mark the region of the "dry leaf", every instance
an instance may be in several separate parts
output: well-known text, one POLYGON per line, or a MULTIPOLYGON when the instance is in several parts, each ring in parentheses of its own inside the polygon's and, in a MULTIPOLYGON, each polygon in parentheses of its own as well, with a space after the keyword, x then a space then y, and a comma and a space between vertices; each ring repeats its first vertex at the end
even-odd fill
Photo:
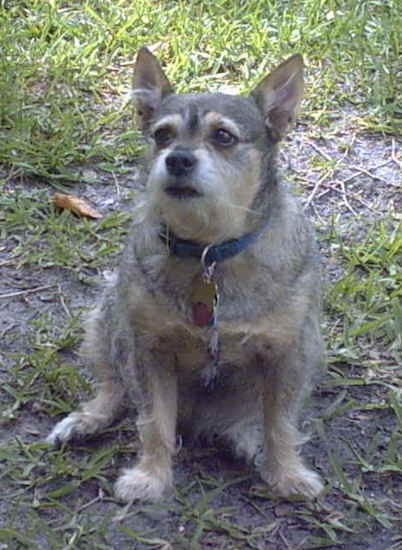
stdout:
POLYGON ((74 214, 94 219, 98 219, 102 217, 102 214, 101 214, 93 208, 84 200, 76 196, 68 194, 56 193, 54 196, 54 202, 56 206, 60 208, 69 210, 73 212, 74 214))

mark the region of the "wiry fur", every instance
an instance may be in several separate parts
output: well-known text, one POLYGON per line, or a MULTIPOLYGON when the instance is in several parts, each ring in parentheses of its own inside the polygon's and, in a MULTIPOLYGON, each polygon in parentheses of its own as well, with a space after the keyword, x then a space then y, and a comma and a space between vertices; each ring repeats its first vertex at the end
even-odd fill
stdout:
POLYGON ((138 412, 137 425, 143 449, 137 465, 123 473, 116 484, 116 495, 127 502, 134 499, 157 500, 173 485, 172 460, 175 451, 176 429, 217 438, 231 446, 236 453, 256 464, 263 478, 282 496, 298 493, 314 498, 323 488, 318 475, 306 468, 298 452, 303 439, 297 428, 299 411, 311 384, 311 378, 323 359, 319 322, 319 265, 312 231, 295 201, 281 185, 276 172, 276 147, 301 99, 302 65, 300 56, 294 56, 269 75, 249 98, 213 94, 175 95, 154 57, 144 48, 138 56, 134 81, 141 124, 145 134, 152 137, 160 127, 169 129, 171 141, 154 147, 148 182, 148 201, 136 212, 116 280, 110 282, 101 302, 88 322, 84 350, 99 374, 100 384, 97 397, 56 425, 48 441, 67 441, 75 435, 91 434, 110 423, 126 400, 134 404, 138 412), (189 297, 193 278, 201 272, 200 260, 173 256, 159 237, 162 224, 181 237, 208 244, 238 237, 267 225, 257 242, 233 258, 217 265, 216 278, 220 294, 219 325, 221 348, 220 360, 213 386, 206 386, 202 378, 209 361, 207 350, 211 329, 196 327, 192 321, 189 297), (166 189, 175 180, 166 168, 166 156, 184 146, 197 160, 185 183, 201 194, 191 199, 170 196, 166 189), (210 137, 221 126, 235 136, 234 144, 223 148, 210 137))

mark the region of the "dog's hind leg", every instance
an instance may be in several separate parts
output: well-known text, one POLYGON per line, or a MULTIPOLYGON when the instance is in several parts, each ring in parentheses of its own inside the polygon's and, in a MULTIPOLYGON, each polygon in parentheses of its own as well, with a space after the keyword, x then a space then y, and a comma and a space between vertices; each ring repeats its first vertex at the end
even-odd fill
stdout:
POLYGON ((48 436, 46 441, 53 444, 64 443, 76 437, 82 437, 93 434, 106 427, 112 423, 121 410, 123 406, 125 391, 121 383, 114 380, 107 380, 102 382, 99 386, 98 392, 94 399, 82 404, 80 410, 73 412, 57 424, 48 436))
POLYGON ((233 424, 225 430, 223 431, 222 436, 223 441, 228 441, 233 451, 234 455, 244 460, 251 465, 262 451, 263 437, 263 429, 261 419, 256 417, 252 419, 248 419, 233 424))

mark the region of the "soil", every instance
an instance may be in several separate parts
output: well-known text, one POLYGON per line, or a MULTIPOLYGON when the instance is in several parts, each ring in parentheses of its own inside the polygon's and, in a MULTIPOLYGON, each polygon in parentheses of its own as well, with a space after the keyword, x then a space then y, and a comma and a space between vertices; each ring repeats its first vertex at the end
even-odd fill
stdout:
MULTIPOLYGON (((402 503, 402 480, 398 473, 363 472, 348 443, 363 452, 376 436, 386 444, 395 425, 395 416, 390 408, 359 412, 356 408, 326 419, 323 414, 344 388, 325 384, 324 376, 305 412, 313 436, 302 449, 307 461, 324 476, 329 489, 317 503, 289 502, 272 498, 256 474, 216 449, 183 447, 175 459, 176 494, 161 505, 133 504, 128 510, 112 499, 111 485, 119 469, 133 462, 137 441, 132 419, 124 417, 114 430, 106 431, 101 436, 65 449, 76 461, 87 461, 93 450, 109 449, 119 445, 123 452, 115 453, 107 469, 106 481, 93 478, 83 482, 70 494, 59 499, 62 505, 35 508, 44 525, 36 530, 31 513, 33 503, 63 484, 53 480, 37 493, 28 488, 22 497, 16 498, 16 480, 4 476, 0 498, 0 527, 17 529, 31 537, 32 548, 206 548, 306 549, 316 547, 375 550, 402 548, 398 522, 383 525, 340 487, 341 476, 359 480, 363 493, 381 504, 395 516, 395 508, 387 503, 402 503), (71 532, 70 543, 57 545, 46 532, 44 524, 62 538, 71 532), (336 523, 346 526, 353 515, 353 532, 336 527, 336 523)), ((356 240, 368 225, 400 207, 400 166, 395 159, 401 145, 392 138, 365 137, 339 125, 328 137, 307 138, 299 131, 285 146, 281 157, 285 174, 294 182, 308 213, 315 221, 319 235, 325 235, 334 219, 339 233, 356 240), (332 159, 340 162, 334 172, 317 185, 323 170, 312 168, 312 156, 318 161, 332 159)), ((52 316, 55 331, 69 321, 70 312, 82 311, 95 302, 102 273, 93 269, 83 273, 61 268, 19 267, 12 259, 14 237, 2 243, 0 254, 0 295, 10 294, 0 300, 0 333, 2 337, 0 372, 3 387, 7 387, 16 354, 30 351, 35 333, 35 319, 47 312, 52 316), (39 287, 44 289, 22 294, 12 294, 39 287)), ((144 193, 135 166, 130 176, 122 175, 114 178, 93 168, 98 177, 96 183, 76 185, 74 193, 88 199, 103 213, 121 209, 128 210, 134 189, 136 201, 144 193)), ((16 409, 14 420, 1 426, 0 441, 3 450, 18 438, 26 444, 42 441, 56 421, 31 402, 16 409)), ((366 385, 347 388, 349 399, 382 403, 387 399, 387 388, 380 385, 366 385)), ((329 284, 341 275, 342 268, 333 257, 324 238, 321 244, 329 284)), ((74 348, 62 352, 86 377, 91 375, 80 363, 74 348)), ((24 548, 24 542, 8 539, 3 533, 0 537, 0 548, 24 548)), ((40 465, 32 469, 32 476, 46 475, 46 456, 40 465)), ((359 369, 358 362, 338 366, 351 376, 359 369)), ((23 181, 19 189, 45 188, 43 183, 23 181)), ((5 391, 0 402, 5 407, 10 406, 10 396, 5 391)), ((106 260, 104 269, 113 267, 106 260)), ((327 318, 326 325, 336 321, 327 318)))

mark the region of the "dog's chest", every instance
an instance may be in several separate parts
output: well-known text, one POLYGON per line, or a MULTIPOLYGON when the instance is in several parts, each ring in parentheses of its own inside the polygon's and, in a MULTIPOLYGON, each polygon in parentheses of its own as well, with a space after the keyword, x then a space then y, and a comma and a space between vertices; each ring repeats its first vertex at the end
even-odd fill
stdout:
POLYGON ((200 371, 213 365, 218 366, 244 366, 256 360, 257 356, 265 355, 269 353, 271 342, 271 334, 275 338, 274 330, 268 326, 270 319, 266 317, 259 321, 251 322, 244 322, 240 317, 234 321, 218 320, 217 326, 197 326, 192 320, 190 307, 183 313, 176 309, 171 309, 156 303, 148 304, 137 316, 137 326, 146 337, 144 341, 145 346, 151 344, 154 351, 163 359, 174 358, 179 368, 188 371, 200 371), (214 340, 217 346, 217 357, 211 352, 211 345, 214 340))
POLYGON ((259 350, 263 347, 256 337, 246 338, 244 333, 234 331, 230 333, 226 332, 223 327, 219 327, 218 332, 218 352, 215 359, 210 349, 211 343, 214 333, 213 329, 205 328, 207 329, 190 330, 177 326, 175 329, 160 340, 158 346, 162 351, 164 347, 167 353, 174 355, 178 368, 188 371, 197 371, 201 373, 206 369, 228 366, 243 366, 255 360, 259 350))
POLYGON ((239 262, 236 271, 219 266, 213 285, 207 286, 200 285, 200 267, 193 268, 190 262, 183 264, 173 257, 168 266, 158 266, 155 262, 141 293, 137 293, 133 307, 135 314, 135 325, 142 333, 147 335, 146 342, 152 341, 153 348, 163 357, 174 356, 180 369, 200 371, 213 363, 220 365, 243 366, 256 360, 257 356, 268 356, 271 347, 292 337, 291 323, 286 322, 270 304, 270 289, 266 276, 261 277, 249 262, 239 262), (206 305, 208 315, 203 316, 199 304, 206 305), (218 358, 211 351, 211 345, 216 345, 218 358))

